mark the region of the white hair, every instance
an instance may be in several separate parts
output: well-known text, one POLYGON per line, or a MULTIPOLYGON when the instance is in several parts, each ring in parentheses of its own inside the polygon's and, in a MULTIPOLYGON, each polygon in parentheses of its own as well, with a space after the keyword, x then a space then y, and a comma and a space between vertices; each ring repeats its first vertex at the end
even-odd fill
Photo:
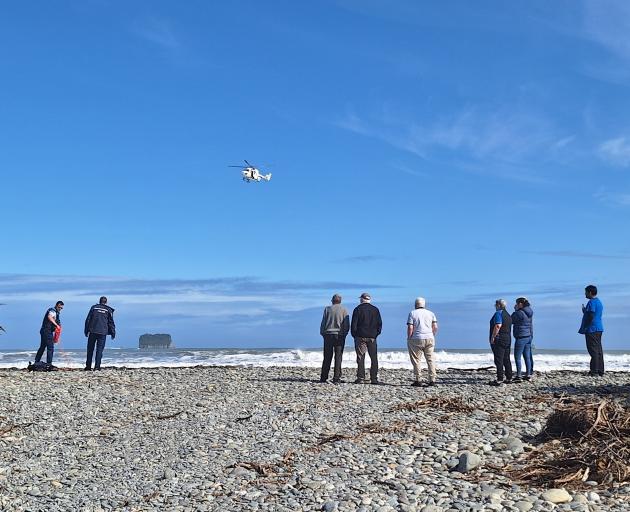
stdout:
POLYGON ((494 304, 500 306, 501 309, 506 309, 507 305, 506 301, 503 299, 497 299, 494 304))
POLYGON ((424 308, 426 304, 426 302, 425 298, 421 297, 417 297, 415 300, 415 307, 418 308, 424 308))

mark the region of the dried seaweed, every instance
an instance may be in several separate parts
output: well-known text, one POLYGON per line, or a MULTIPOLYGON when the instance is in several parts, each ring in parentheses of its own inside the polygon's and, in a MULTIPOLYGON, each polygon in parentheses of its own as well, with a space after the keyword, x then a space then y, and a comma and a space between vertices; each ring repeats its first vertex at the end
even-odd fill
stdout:
POLYGON ((390 408, 387 412, 408 411, 416 411, 420 409, 429 408, 450 412, 472 412, 477 408, 458 397, 443 397, 436 396, 417 401, 400 403, 390 408))
POLYGON ((317 443, 317 447, 328 443, 344 440, 349 440, 353 438, 353 436, 342 434, 336 433, 338 434, 325 435, 320 437, 317 443))
POLYGON ((241 467, 254 472, 268 483, 286 483, 293 473, 295 450, 288 450, 280 461, 273 463, 265 463, 250 461, 240 462, 227 467, 232 468, 241 467))
POLYGON ((585 481, 590 480, 606 485, 630 482, 630 408, 612 400, 605 399, 598 402, 572 402, 559 405, 552 413, 538 439, 540 446, 528 456, 523 466, 510 471, 512 478, 521 482, 544 486, 561 484, 568 487, 580 487, 585 481))
POLYGON ((3 436, 11 432, 16 429, 29 427, 29 426, 33 425, 32 421, 31 423, 19 424, 15 424, 0 428, 0 436, 3 436))

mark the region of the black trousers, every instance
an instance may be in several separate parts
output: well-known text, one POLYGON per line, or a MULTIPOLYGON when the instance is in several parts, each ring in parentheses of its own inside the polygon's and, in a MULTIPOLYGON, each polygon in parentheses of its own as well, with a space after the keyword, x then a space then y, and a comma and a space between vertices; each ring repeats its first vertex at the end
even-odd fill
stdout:
POLYGON ((89 333, 87 347, 86 368, 91 368, 92 364, 92 360, 94 352, 94 348, 96 347, 95 365, 95 369, 100 369, 103 352, 105 347, 106 339, 106 335, 91 333, 89 333))
POLYGON ((512 380, 512 368, 510 356, 511 341, 505 341, 495 340, 495 344, 490 344, 494 355, 494 361, 497 372, 497 381, 504 381, 504 375, 507 380, 512 380))
POLYGON ((376 338, 367 338, 357 337, 355 340, 355 348, 357 359, 357 380, 365 380, 365 359, 366 353, 368 353, 371 361, 370 374, 370 380, 375 383, 378 382, 378 368, 377 345, 376 338))
POLYGON ((54 341, 53 337, 54 333, 53 331, 44 330, 40 330, 40 339, 41 337, 40 346, 35 357, 35 362, 40 362, 45 350, 46 352, 46 362, 51 365, 53 361, 54 349, 54 341))
POLYGON ((598 375, 602 376, 604 373, 604 363, 602 343, 601 340, 602 336, 602 332, 585 333, 587 349, 591 357, 590 366, 590 373, 593 375, 598 375))
POLYGON ((324 341, 323 354, 324 357, 320 377, 320 381, 325 382, 328 378, 331 364, 334 354, 334 363, 333 382, 341 380, 342 370, 341 368, 343 353, 345 345, 345 336, 341 336, 336 334, 323 334, 324 341))

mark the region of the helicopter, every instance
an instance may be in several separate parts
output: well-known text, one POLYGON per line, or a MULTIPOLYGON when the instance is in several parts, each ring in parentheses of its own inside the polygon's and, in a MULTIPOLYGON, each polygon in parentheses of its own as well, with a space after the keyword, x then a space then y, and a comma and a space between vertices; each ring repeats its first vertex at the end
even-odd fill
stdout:
POLYGON ((271 181, 272 173, 262 174, 259 169, 258 169, 246 160, 244 160, 246 166, 238 165, 232 165, 227 167, 235 167, 243 169, 241 172, 243 181, 248 182, 248 183, 254 181, 259 182, 262 180, 267 181, 271 181))

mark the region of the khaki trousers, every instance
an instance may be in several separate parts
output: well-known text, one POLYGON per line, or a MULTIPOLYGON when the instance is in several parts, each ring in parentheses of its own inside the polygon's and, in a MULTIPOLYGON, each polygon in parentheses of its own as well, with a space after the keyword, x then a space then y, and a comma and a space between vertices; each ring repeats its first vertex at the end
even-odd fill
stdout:
POLYGON ((429 377, 429 382, 435 382, 436 378, 436 371, 433 356, 435 344, 435 339, 408 339, 407 343, 410 357, 413 368, 416 382, 420 380, 421 370, 420 365, 422 358, 423 354, 427 362, 429 377))

